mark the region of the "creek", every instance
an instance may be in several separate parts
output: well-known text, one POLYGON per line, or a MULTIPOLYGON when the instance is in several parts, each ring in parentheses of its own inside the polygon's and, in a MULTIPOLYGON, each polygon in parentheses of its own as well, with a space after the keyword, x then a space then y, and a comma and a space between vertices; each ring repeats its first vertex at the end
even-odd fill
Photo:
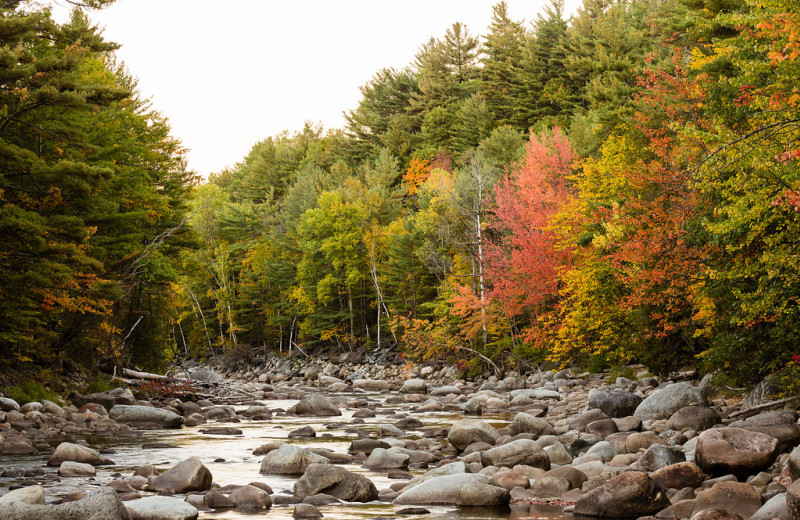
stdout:
MULTIPOLYGON (((336 394, 349 398, 368 399, 375 407, 377 416, 354 422, 352 408, 342 408, 342 417, 301 417, 277 413, 269 420, 230 422, 211 422, 199 426, 170 430, 123 432, 115 439, 90 437, 56 438, 46 440, 53 446, 65 440, 85 439, 91 447, 111 451, 106 456, 115 462, 115 466, 98 466, 96 478, 55 478, 56 469, 45 466, 49 455, 3 457, 0 461, 0 470, 29 469, 42 468, 47 473, 34 477, 0 478, 0 496, 12 486, 43 484, 49 501, 77 491, 86 491, 108 483, 120 474, 127 477, 139 466, 150 463, 162 471, 191 456, 198 456, 212 473, 214 482, 221 485, 244 485, 255 481, 267 483, 275 493, 291 495, 294 483, 299 476, 261 475, 259 470, 262 457, 251 454, 256 447, 271 441, 286 441, 289 432, 305 426, 314 427, 317 437, 288 441, 302 446, 324 448, 340 453, 347 453, 351 441, 358 438, 357 432, 347 433, 346 429, 356 426, 362 430, 380 433, 381 425, 395 423, 398 414, 406 414, 410 405, 385 402, 391 393, 359 393, 336 394), (242 435, 207 435, 199 431, 212 427, 232 427, 242 430, 242 435), (142 449, 143 443, 167 443, 175 448, 142 449)), ((424 518, 440 520, 506 519, 523 520, 565 518, 560 506, 520 505, 502 509, 425 506, 431 513, 424 518)), ((397 511, 404 508, 390 503, 373 502, 365 503, 344 503, 318 507, 326 519, 355 520, 381 518, 399 518, 397 511)), ((290 520, 294 505, 274 505, 270 510, 248 513, 228 509, 201 510, 200 517, 210 520, 240 520, 266 516, 276 520, 290 520)), ((465 417, 460 413, 449 411, 416 413, 410 414, 429 428, 448 427, 455 421, 465 417)), ((369 478, 379 490, 387 488, 396 480, 389 479, 387 470, 367 470, 359 464, 343 464, 345 468, 369 478)), ((257 401, 273 410, 285 410, 296 404, 297 400, 265 400, 257 401)), ((481 417, 497 427, 508 425, 511 414, 494 414, 481 417)), ((424 469, 410 471, 411 475, 422 474, 424 469)), ((246 409, 246 405, 236 405, 237 412, 246 409)))

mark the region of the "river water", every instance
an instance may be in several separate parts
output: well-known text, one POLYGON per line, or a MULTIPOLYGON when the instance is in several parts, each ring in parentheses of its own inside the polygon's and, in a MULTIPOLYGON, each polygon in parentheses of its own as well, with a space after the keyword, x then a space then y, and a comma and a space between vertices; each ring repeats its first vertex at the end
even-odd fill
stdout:
MULTIPOLYGON (((378 433, 382 425, 394 423, 397 419, 391 412, 407 413, 409 404, 386 403, 387 394, 373 394, 357 393, 347 397, 369 400, 377 406, 377 417, 364 419, 364 424, 354 424, 352 416, 356 409, 342 407, 342 417, 309 418, 277 414, 267 421, 217 422, 176 430, 143 431, 113 439, 85 438, 93 448, 113 450, 106 456, 115 462, 115 466, 100 466, 94 479, 76 477, 50 480, 57 469, 45 466, 49 455, 5 457, 0 458, 0 470, 38 468, 45 469, 48 475, 29 478, 0 478, 0 495, 13 485, 43 484, 48 502, 78 490, 86 491, 109 482, 116 477, 130 475, 141 465, 151 463, 162 471, 191 456, 199 457, 212 473, 214 482, 223 486, 231 484, 242 485, 257 481, 267 483, 276 494, 291 494, 294 483, 299 476, 261 475, 259 471, 262 456, 251 455, 254 448, 271 441, 286 441, 289 432, 305 426, 313 426, 318 436, 307 439, 293 439, 288 441, 306 447, 319 447, 346 454, 350 444, 358 435, 344 431, 351 426, 378 433), (243 435, 207 435, 198 431, 212 427, 233 427, 242 430, 243 435), (148 442, 168 443, 176 448, 143 449, 142 444, 148 442), (327 427, 331 423, 340 423, 335 427, 327 427)), ((524 520, 564 518, 560 507, 543 505, 521 505, 502 509, 425 506, 431 513, 423 518, 441 520, 505 519, 524 520)), ((326 519, 353 520, 384 518, 403 518, 395 513, 404 507, 387 503, 374 502, 366 504, 346 503, 318 507, 326 519)), ((201 511, 200 518, 211 520, 239 520, 265 516, 278 520, 291 520, 294 506, 275 506, 265 512, 247 513, 228 509, 201 511)), ((426 428, 447 427, 464 416, 454 412, 426 412, 408 414, 424 423, 426 428)), ((367 470, 359 464, 343 464, 348 470, 362 474, 371 480, 380 491, 397 481, 387 478, 388 470, 367 470)), ((289 409, 298 400, 258 400, 271 409, 289 409)), ((497 427, 507 425, 511 417, 506 414, 481 417, 497 427)), ((49 439, 54 447, 65 438, 49 439)), ((421 474, 423 470, 412 471, 412 475, 421 474)), ((247 406, 236 406, 238 412, 247 406)))

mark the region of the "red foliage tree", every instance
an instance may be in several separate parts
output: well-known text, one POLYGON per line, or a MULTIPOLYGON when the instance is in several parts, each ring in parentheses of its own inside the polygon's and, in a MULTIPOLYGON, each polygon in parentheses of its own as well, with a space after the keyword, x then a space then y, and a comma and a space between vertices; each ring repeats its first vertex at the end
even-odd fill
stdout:
POLYGON ((569 176, 577 156, 565 135, 557 128, 552 131, 531 135, 522 160, 510 168, 496 187, 494 216, 490 224, 498 237, 488 248, 488 271, 493 284, 492 296, 499 299, 508 314, 517 315, 536 311, 556 294, 558 268, 568 263, 569 254, 556 248, 556 237, 548 227, 551 218, 563 208, 569 197, 569 176))

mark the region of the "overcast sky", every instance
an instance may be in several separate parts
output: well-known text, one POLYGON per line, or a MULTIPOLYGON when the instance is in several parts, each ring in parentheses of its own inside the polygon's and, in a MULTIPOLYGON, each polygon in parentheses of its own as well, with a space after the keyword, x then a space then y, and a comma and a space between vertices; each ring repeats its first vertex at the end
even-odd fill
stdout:
MULTIPOLYGON (((401 68, 410 63, 419 47, 432 36, 440 38, 454 21, 464 22, 474 36, 486 34, 495 0, 406 0, 402 2, 375 0, 213 0, 118 0, 114 5, 89 15, 104 29, 105 38, 123 45, 117 53, 139 83, 142 94, 152 99, 154 107, 169 119, 173 133, 189 150, 189 167, 205 176, 239 162, 256 142, 285 130, 298 131, 307 120, 322 123, 326 129, 344 127, 343 112, 355 108, 360 98, 359 88, 383 67, 401 68)), ((548 0, 507 0, 513 19, 532 21, 548 0)), ((574 13, 581 0, 566 0, 566 13, 574 13)), ((54 0, 57 4, 67 5, 64 0, 54 0)))

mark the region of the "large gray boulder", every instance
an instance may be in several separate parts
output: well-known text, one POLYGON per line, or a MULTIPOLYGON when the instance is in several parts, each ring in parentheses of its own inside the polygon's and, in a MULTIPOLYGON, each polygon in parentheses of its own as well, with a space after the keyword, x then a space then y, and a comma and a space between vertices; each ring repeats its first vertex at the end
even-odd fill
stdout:
POLYGON ((796 480, 788 486, 786 494, 786 504, 790 519, 795 520, 800 519, 800 480, 796 480))
POLYGON ((404 505, 434 505, 438 504, 462 506, 499 506, 508 505, 511 496, 507 490, 496 485, 491 477, 479 474, 454 474, 430 478, 403 492, 394 500, 393 504, 404 505))
POLYGON ((530 433, 538 436, 541 435, 553 435, 555 432, 553 426, 543 419, 531 415, 524 412, 519 412, 513 419, 509 427, 511 436, 521 433, 530 433))
POLYGON ((634 416, 638 417, 644 421, 663 419, 668 419, 676 412, 682 408, 688 406, 707 406, 705 394, 702 389, 694 386, 686 382, 680 382, 669 385, 662 389, 657 389, 649 396, 641 402, 634 412, 634 416))
POLYGON ((113 465, 114 462, 104 457, 95 450, 84 446, 62 441, 48 461, 48 466, 60 466, 63 462, 68 461, 89 464, 93 466, 104 465, 113 465))
POLYGON ((448 435, 448 440, 457 450, 462 451, 468 446, 476 442, 486 442, 493 445, 500 436, 496 429, 487 422, 479 419, 466 419, 455 422, 452 426, 448 435))
POLYGON ((155 477, 150 481, 149 490, 157 492, 168 493, 183 493, 191 491, 204 491, 210 489, 213 478, 211 472, 202 463, 198 457, 191 457, 180 462, 165 472, 155 477))
POLYGON ((547 454, 536 441, 528 439, 518 439, 487 450, 481 453, 481 462, 485 466, 512 467, 518 465, 525 465, 546 470, 550 469, 551 462, 547 454))
POLYGON ((576 503, 573 514, 577 516, 612 517, 638 517, 652 514, 670 505, 670 501, 659 487, 655 485, 645 473, 632 471, 623 473, 609 480, 602 485, 581 496, 576 503))
POLYGON ((602 390, 593 395, 588 404, 589 409, 599 409, 611 418, 623 418, 632 415, 642 401, 641 397, 633 393, 618 389, 602 390))
POLYGON ((338 416, 342 415, 338 407, 325 397, 316 393, 311 393, 303 396, 295 407, 295 414, 303 416, 338 416))
POLYGON ((114 490, 108 487, 102 487, 79 500, 58 505, 31 504, 17 501, 12 501, 0 504, 0 518, 6 520, 131 520, 130 515, 114 490))
POLYGON ((294 495, 301 500, 309 496, 324 493, 349 502, 369 502, 378 498, 378 492, 374 484, 368 479, 358 474, 349 471, 342 467, 326 464, 311 464, 306 469, 303 475, 294 485, 294 495))
POLYGON ((319 455, 295 445, 286 443, 280 446, 280 448, 271 451, 265 455, 260 468, 260 473, 267 474, 302 475, 310 464, 330 464, 329 458, 319 455))
POLYGON ((192 505, 184 501, 177 498, 162 496, 151 496, 143 498, 127 501, 125 505, 131 515, 131 520, 194 520, 198 518, 198 510, 192 505))
POLYGON ((738 476, 746 476, 754 474, 772 464, 778 453, 778 441, 772 436, 739 428, 727 427, 707 430, 698 436, 695 452, 695 463, 706 473, 712 475, 721 475, 732 473, 738 476))
POLYGON ((179 415, 169 410, 147 406, 131 405, 114 405, 109 412, 109 417, 120 423, 136 425, 139 424, 154 424, 164 428, 180 428, 183 423, 183 418, 179 415))

